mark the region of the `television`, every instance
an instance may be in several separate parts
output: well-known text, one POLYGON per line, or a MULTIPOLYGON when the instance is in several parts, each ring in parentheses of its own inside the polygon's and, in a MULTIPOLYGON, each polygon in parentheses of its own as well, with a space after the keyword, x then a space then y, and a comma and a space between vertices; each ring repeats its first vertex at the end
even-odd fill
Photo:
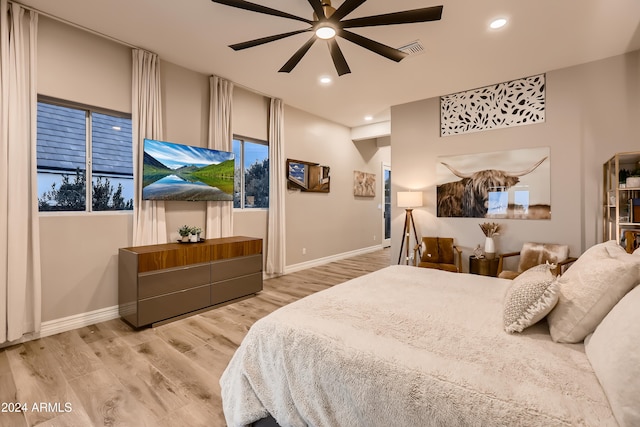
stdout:
POLYGON ((144 139, 142 200, 185 201, 233 201, 234 189, 235 153, 150 139, 144 139))

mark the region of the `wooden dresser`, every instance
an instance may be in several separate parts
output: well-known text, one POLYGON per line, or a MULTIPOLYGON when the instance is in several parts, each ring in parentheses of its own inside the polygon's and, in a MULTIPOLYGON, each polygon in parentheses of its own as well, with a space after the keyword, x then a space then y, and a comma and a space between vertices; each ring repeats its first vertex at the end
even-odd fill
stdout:
POLYGON ((146 326, 189 313, 203 310, 224 302, 256 293, 262 290, 262 239, 236 236, 226 238, 208 239, 198 243, 173 243, 123 248, 119 249, 119 312, 122 318, 135 327, 146 326))

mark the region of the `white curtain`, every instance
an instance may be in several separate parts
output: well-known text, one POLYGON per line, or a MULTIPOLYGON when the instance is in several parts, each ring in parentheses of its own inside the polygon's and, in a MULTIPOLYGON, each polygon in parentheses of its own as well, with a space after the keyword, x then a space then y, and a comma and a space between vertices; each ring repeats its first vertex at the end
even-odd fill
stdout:
POLYGON ((285 264, 285 191, 286 179, 284 145, 284 107, 281 99, 271 99, 269 119, 269 162, 270 166, 269 177, 269 203, 266 260, 265 270, 267 274, 278 275, 284 274, 285 264))
MULTIPOLYGON (((210 76, 210 107, 208 148, 225 151, 232 151, 232 129, 233 83, 229 81, 216 76, 210 76)), ((205 234, 206 238, 227 237, 233 235, 233 201, 216 201, 214 202, 207 202, 205 234)))
POLYGON ((41 324, 41 286, 39 224, 37 197, 36 121, 37 98, 36 91, 36 51, 38 15, 6 0, 0 0, 0 343, 19 339, 26 333, 39 332, 41 324))
POLYGON ((135 196, 134 207, 133 236, 133 244, 137 246, 162 243, 167 243, 166 223, 164 202, 142 200, 141 180, 142 176, 143 142, 145 138, 162 140, 162 107, 160 77, 160 61, 158 55, 139 49, 133 49, 132 94, 132 118, 134 177, 135 196))

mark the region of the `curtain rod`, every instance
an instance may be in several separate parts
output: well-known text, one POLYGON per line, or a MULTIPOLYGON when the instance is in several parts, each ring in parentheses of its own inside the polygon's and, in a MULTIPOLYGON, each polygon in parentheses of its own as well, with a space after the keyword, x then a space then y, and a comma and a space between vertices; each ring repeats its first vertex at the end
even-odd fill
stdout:
POLYGON ((14 0, 9 0, 8 3, 13 3, 18 4, 22 7, 26 9, 37 13, 46 17, 57 21, 73 27, 90 33, 125 46, 131 48, 140 49, 144 49, 139 47, 123 41, 114 37, 105 34, 73 22, 67 20, 46 12, 44 12, 38 9, 24 4, 14 0))
POLYGON ((231 80, 233 82, 234 86, 236 86, 253 93, 270 99, 273 98, 278 98, 271 95, 266 94, 256 90, 235 82, 231 80))
MULTIPOLYGON (((51 14, 23 4, 18 1, 13 0, 9 0, 8 3, 15 3, 26 9, 37 13, 49 18, 73 27, 114 42, 133 49, 141 49, 149 51, 149 50, 128 43, 116 38, 91 29, 51 14)), ((230 80, 236 86, 264 97, 271 98, 276 98, 270 95, 265 94, 256 90, 230 80)))

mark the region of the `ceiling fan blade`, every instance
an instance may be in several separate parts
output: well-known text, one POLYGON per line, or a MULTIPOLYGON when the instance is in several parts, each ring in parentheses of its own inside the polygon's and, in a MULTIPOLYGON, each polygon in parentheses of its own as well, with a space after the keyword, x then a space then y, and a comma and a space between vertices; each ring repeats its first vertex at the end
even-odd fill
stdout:
POLYGON ((388 25, 412 23, 435 21, 440 20, 442 14, 443 6, 436 6, 425 8, 385 14, 346 20, 341 23, 343 28, 349 28, 373 26, 388 25))
POLYGON ((362 36, 345 30, 339 30, 337 35, 358 45, 373 52, 392 60, 398 62, 405 58, 409 54, 362 36))
POLYGON ((302 33, 306 32, 311 31, 311 27, 307 29, 299 30, 276 35, 274 35, 257 39, 239 43, 228 46, 236 51, 253 47, 285 38, 291 36, 302 33))
POLYGON ((317 39, 315 34, 299 49, 294 54, 285 64, 278 72, 287 72, 287 73, 291 72, 300 61, 310 48, 317 39))
POLYGON ((320 0, 308 0, 309 3, 312 7, 315 13, 319 20, 325 18, 325 14, 320 0))
POLYGON ((242 0, 211 0, 215 3, 221 4, 246 10, 265 14, 279 17, 301 21, 309 24, 313 23, 310 20, 294 15, 274 9, 242 0))
POLYGON ((339 21, 365 2, 367 0, 346 0, 334 13, 330 18, 331 20, 335 22, 339 21))
POLYGON ((331 56, 339 76, 346 74, 351 73, 351 71, 341 50, 335 38, 327 40, 331 56))

